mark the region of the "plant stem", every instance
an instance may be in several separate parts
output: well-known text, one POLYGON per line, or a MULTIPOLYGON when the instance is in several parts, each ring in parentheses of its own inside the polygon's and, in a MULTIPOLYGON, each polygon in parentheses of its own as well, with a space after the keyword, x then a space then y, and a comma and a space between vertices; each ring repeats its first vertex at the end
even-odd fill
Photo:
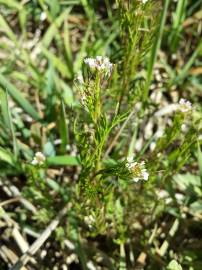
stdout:
POLYGON ((100 91, 100 74, 98 73, 96 74, 95 87, 95 107, 94 118, 95 124, 96 124, 100 117, 101 111, 100 91))
POLYGON ((143 99, 145 103, 148 97, 150 84, 152 79, 153 73, 154 65, 156 61, 158 51, 160 47, 162 38, 163 31, 166 19, 166 16, 170 0, 165 0, 163 8, 161 15, 159 26, 156 37, 154 41, 153 46, 151 50, 151 54, 148 65, 147 76, 147 81, 145 87, 143 99))

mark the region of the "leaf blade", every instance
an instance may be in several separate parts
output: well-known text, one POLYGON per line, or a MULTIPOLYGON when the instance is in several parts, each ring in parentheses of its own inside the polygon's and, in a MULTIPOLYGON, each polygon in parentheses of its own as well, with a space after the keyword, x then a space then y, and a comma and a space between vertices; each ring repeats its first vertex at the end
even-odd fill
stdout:
POLYGON ((24 111, 28 113, 33 119, 38 120, 40 119, 40 117, 37 112, 33 107, 30 102, 25 99, 21 94, 17 88, 12 84, 6 78, 3 74, 0 73, 0 84, 2 87, 3 88, 7 90, 9 94, 16 102, 19 105, 24 109, 24 111))
POLYGON ((47 160, 48 165, 59 166, 75 166, 79 165, 79 159, 76 157, 74 157, 69 155, 65 155, 61 156, 63 155, 60 156, 48 157, 47 160))

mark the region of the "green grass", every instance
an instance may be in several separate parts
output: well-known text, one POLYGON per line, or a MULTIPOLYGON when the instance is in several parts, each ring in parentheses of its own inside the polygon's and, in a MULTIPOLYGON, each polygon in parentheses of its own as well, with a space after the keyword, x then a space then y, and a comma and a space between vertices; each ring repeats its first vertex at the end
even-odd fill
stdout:
POLYGON ((202 6, 201 1, 186 0, 174 1, 159 1, 149 0, 144 4, 139 0, 94 1, 86 0, 63 1, 55 0, 24 1, 0 0, 0 181, 0 269, 19 269, 23 265, 29 269, 60 269, 95 269, 202 270, 201 244, 202 240, 202 202, 201 105, 201 19, 200 10, 202 6), (108 75, 90 68, 83 62, 86 57, 94 58, 99 55, 107 56, 113 64, 113 71, 108 75), (181 97, 192 102, 192 110, 188 112, 180 111, 178 103, 181 97), (46 158, 42 165, 33 165, 32 161, 36 152, 42 152, 46 158), (148 182, 137 176, 143 168, 142 160, 149 175, 148 182), (130 156, 134 157, 132 170, 126 158, 130 156), (83 84, 76 78, 79 74, 83 76, 83 84), (9 257, 8 253, 17 255, 16 260, 9 257), (11 230, 14 223, 18 233, 11 230), (30 250, 22 249, 28 245, 30 250))

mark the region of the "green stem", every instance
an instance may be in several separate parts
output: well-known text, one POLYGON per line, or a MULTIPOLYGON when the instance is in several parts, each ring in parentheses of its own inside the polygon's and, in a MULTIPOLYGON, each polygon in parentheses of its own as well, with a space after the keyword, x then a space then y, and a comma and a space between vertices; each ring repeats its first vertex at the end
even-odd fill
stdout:
POLYGON ((95 87, 95 104, 94 119, 95 123, 97 123, 98 119, 99 120, 101 112, 101 103, 100 88, 100 74, 98 73, 96 74, 95 87))
POLYGON ((151 54, 148 65, 147 76, 147 81, 145 87, 143 99, 145 103, 148 97, 149 89, 153 74, 154 65, 156 61, 158 51, 160 47, 163 33, 163 31, 166 19, 166 16, 170 0, 165 0, 163 8, 161 15, 158 31, 151 50, 151 54))

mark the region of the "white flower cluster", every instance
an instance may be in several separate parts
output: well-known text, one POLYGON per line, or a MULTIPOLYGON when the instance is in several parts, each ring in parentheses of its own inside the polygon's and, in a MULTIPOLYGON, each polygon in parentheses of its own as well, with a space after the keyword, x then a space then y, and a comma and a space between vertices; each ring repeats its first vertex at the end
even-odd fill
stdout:
POLYGON ((143 180, 147 181, 149 177, 149 173, 147 171, 145 167, 145 163, 144 161, 140 162, 141 163, 135 162, 133 161, 133 157, 128 157, 127 160, 126 166, 130 172, 133 176, 133 180, 134 182, 138 182, 139 180, 143 180))
POLYGON ((95 57, 97 58, 88 58, 84 59, 84 63, 88 65, 91 70, 97 70, 105 74, 106 75, 110 75, 112 71, 113 65, 110 61, 108 57, 98 56, 95 57))
POLYGON ((31 163, 33 165, 43 165, 46 160, 46 158, 43 153, 39 152, 36 152, 34 157, 31 163))
POLYGON ((87 216, 84 217, 84 222, 90 227, 88 228, 92 228, 94 223, 95 223, 95 218, 91 215, 87 216))
POLYGON ((182 112, 185 113, 190 112, 192 110, 192 106, 191 102, 185 99, 181 98, 178 105, 178 109, 182 112))
POLYGON ((148 0, 141 0, 143 4, 146 4, 148 0))

